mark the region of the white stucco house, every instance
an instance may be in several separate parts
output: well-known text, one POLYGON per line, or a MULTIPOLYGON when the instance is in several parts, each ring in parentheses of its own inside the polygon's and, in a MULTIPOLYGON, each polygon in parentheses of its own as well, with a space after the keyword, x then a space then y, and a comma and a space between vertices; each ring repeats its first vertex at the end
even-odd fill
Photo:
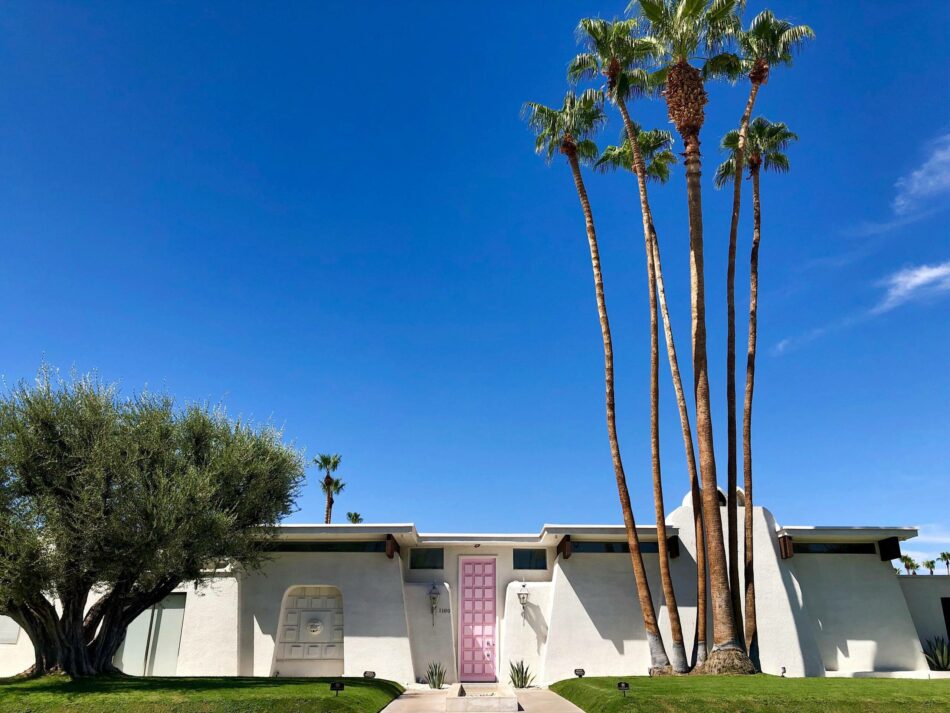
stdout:
MULTIPOLYGON (((444 664, 449 682, 506 679, 509 661, 525 660, 542 685, 572 676, 579 667, 589 675, 647 674, 649 659, 623 527, 610 525, 545 525, 537 534, 423 534, 411 524, 283 525, 273 558, 257 574, 223 573, 198 591, 186 586, 134 622, 117 660, 122 669, 133 674, 196 676, 361 676, 365 671, 405 684, 421 680, 429 661, 444 664)), ((899 555, 899 543, 918 534, 914 528, 780 526, 767 509, 754 508, 756 578, 761 662, 764 672, 792 676, 857 676, 875 673, 928 676, 921 642, 936 635, 947 636, 950 625, 950 576, 897 576, 889 559, 899 555)), ((688 499, 667 517, 674 580, 688 652, 695 626, 696 598, 692 511, 688 499)), ((0 676, 15 674, 32 664, 31 641, 8 619, 0 619, 0 676)), ((669 642, 669 624, 659 582, 655 527, 643 526, 639 532, 664 637, 669 642)))

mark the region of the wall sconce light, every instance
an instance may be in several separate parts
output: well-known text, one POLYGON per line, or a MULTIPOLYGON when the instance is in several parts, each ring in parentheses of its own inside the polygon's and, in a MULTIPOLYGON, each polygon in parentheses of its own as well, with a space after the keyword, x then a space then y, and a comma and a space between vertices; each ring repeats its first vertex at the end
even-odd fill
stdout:
POLYGON ((433 583, 428 593, 428 596, 432 618, 433 628, 435 625, 435 616, 438 606, 440 593, 435 583, 433 583))
POLYGON ((526 617, 526 608, 528 601, 529 597, 529 593, 526 584, 522 581, 521 589, 517 592, 518 599, 522 609, 522 617, 524 621, 526 617))

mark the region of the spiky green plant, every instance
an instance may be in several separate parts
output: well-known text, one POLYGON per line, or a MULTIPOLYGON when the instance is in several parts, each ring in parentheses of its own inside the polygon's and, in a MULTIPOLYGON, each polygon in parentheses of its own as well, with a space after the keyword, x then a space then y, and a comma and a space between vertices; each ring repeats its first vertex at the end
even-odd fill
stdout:
POLYGON ((438 662, 431 662, 427 665, 426 672, 426 682, 431 689, 441 689, 445 681, 446 671, 443 665, 438 662))
POLYGON ((510 662, 509 681, 514 688, 521 689, 527 688, 533 683, 535 676, 530 673, 529 665, 528 667, 522 659, 517 662, 510 662))
POLYGON ((938 636, 926 641, 924 648, 924 654, 929 666, 931 670, 940 671, 946 671, 950 670, 950 645, 944 637, 938 636))

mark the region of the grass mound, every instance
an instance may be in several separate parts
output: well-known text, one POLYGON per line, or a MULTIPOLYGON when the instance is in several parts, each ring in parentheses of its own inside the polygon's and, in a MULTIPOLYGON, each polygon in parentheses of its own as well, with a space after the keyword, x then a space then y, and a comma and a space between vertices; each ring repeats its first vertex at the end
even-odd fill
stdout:
POLYGON ((551 689, 588 713, 745 713, 894 713, 930 713, 950 710, 950 680, 844 679, 817 678, 805 679, 788 679, 759 674, 752 676, 670 676, 657 678, 639 677, 604 677, 563 680, 552 685, 551 689), (627 681, 630 687, 625 698, 617 688, 617 681, 627 681))
POLYGON ((272 678, 156 678, 122 677, 72 680, 64 676, 51 676, 37 679, 9 679, 0 682, 0 713, 150 713, 373 713, 377 713, 404 690, 398 684, 383 680, 312 678, 306 679, 272 678), (329 689, 329 682, 342 679, 346 687, 337 698, 329 689))

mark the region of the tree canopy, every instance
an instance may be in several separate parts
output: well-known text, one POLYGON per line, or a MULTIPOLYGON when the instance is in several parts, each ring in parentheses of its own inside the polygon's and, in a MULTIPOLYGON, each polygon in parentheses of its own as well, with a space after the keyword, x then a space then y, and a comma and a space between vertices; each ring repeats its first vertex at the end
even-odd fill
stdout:
POLYGON ((132 620, 183 582, 203 583, 218 567, 258 568, 279 521, 291 512, 304 475, 301 454, 283 443, 280 431, 229 419, 222 410, 198 404, 177 408, 171 397, 143 393, 123 399, 116 388, 90 375, 63 380, 44 368, 34 384, 21 383, 0 397, 0 611, 19 623, 34 642, 36 674, 57 669, 78 676, 111 671, 112 658, 132 620))

